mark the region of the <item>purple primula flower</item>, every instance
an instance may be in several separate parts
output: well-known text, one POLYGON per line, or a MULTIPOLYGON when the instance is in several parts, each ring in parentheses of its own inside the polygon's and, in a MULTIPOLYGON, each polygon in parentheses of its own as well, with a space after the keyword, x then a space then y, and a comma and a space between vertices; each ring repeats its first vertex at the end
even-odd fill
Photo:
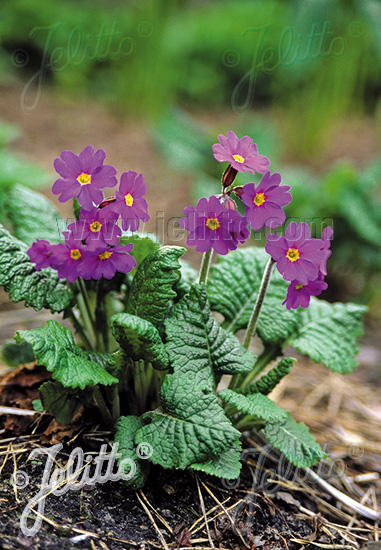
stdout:
POLYGON ((293 309, 297 309, 298 307, 307 308, 309 305, 311 296, 316 296, 328 288, 327 284, 324 280, 324 278, 319 278, 314 281, 309 281, 305 286, 297 280, 292 281, 288 287, 286 300, 281 304, 284 305, 285 303, 287 310, 293 309))
POLYGON ((147 191, 147 187, 142 174, 132 171, 128 171, 121 174, 119 189, 115 194, 115 201, 104 207, 116 213, 121 215, 122 221, 122 227, 125 231, 129 229, 133 232, 138 231, 140 220, 144 222, 149 220, 147 201, 143 197, 147 191))
POLYGON ((46 268, 51 266, 53 249, 53 245, 48 241, 44 239, 37 239, 26 252, 32 262, 36 264, 35 267, 36 271, 46 268))
POLYGON ((253 174, 256 172, 264 173, 269 169, 270 160, 266 157, 258 154, 257 146, 249 136, 245 136, 239 139, 233 131, 228 131, 226 136, 219 134, 218 137, 220 143, 212 146, 215 159, 220 162, 228 162, 237 172, 249 172, 253 174))
POLYGON ((285 280, 290 281, 296 280, 304 285, 317 279, 319 271, 319 267, 324 255, 323 250, 324 242, 320 239, 310 239, 310 228, 306 223, 302 222, 297 226, 296 222, 291 222, 286 231, 285 236, 281 236, 274 234, 268 235, 265 249, 277 263, 277 268, 285 280))
POLYGON ((133 244, 129 244, 125 245, 118 245, 114 247, 109 247, 106 245, 102 245, 90 251, 89 249, 79 269, 79 274, 85 279, 93 279, 98 280, 102 278, 108 279, 112 279, 116 272, 127 273, 131 271, 136 265, 136 261, 129 253, 133 248, 133 244))
POLYGON ((58 276, 61 278, 66 278, 69 283, 76 281, 79 275, 78 269, 86 255, 86 249, 68 232, 63 232, 65 239, 65 243, 55 245, 54 251, 52 255, 53 260, 52 267, 58 271, 58 276))
POLYGON ((333 235, 333 228, 329 226, 328 226, 323 230, 322 234, 322 238, 324 243, 323 251, 324 255, 322 260, 320 264, 320 271, 323 275, 327 275, 326 263, 332 252, 330 249, 331 240, 333 235))
POLYGON ((219 254, 224 255, 230 250, 236 250, 238 242, 243 242, 244 236, 246 236, 245 229, 247 225, 246 221, 238 212, 233 209, 226 209, 215 195, 208 198, 201 198, 195 208, 189 205, 182 210, 186 217, 179 220, 179 225, 190 232, 187 238, 187 244, 190 246, 195 246, 198 252, 204 252, 212 248, 219 254))
POLYGON ((59 201, 64 202, 75 197, 77 197, 81 206, 88 210, 93 207, 93 203, 98 204, 102 202, 103 198, 102 188, 107 187, 113 187, 117 184, 116 171, 114 167, 110 165, 103 165, 106 154, 104 150, 100 149, 95 152, 93 146, 87 146, 78 156, 69 150, 63 151, 59 158, 55 159, 54 164, 55 170, 61 177, 54 182, 52 188, 53 194, 60 194, 59 201))
MULTIPOLYGON (((247 221, 244 217, 240 216, 235 223, 234 230, 230 233, 233 239, 238 247, 238 243, 244 243, 250 236, 250 231, 247 226, 247 221)), ((237 206, 234 200, 225 194, 222 194, 217 196, 217 197, 224 208, 230 210, 237 211, 237 206)))
POLYGON ((102 209, 95 207, 90 210, 81 209, 78 221, 70 224, 68 228, 75 240, 81 241, 85 240, 87 245, 94 243, 97 244, 106 243, 110 245, 117 245, 122 232, 119 226, 115 225, 118 219, 118 215, 106 208, 102 209))
POLYGON ((51 244, 49 241, 45 240, 36 239, 36 240, 27 251, 27 253, 31 261, 36 264, 35 267, 36 271, 46 268, 51 267, 54 269, 58 269, 62 262, 61 257, 64 245, 62 243, 58 244, 51 244))
POLYGON ((253 183, 249 183, 243 186, 240 194, 240 198, 246 206, 245 216, 252 229, 256 231, 262 229, 265 224, 268 227, 275 228, 284 223, 286 218, 285 214, 282 207, 290 203, 292 196, 288 191, 290 187, 286 185, 280 185, 281 177, 279 173, 270 174, 268 170, 257 186, 253 183))

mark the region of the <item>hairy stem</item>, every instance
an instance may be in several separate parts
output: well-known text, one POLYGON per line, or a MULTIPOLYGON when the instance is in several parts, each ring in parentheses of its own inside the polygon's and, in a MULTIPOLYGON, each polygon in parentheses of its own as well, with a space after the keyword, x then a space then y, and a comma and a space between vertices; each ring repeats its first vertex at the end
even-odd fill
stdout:
POLYGON ((199 284, 207 282, 206 281, 208 276, 209 270, 210 265, 213 253, 213 249, 211 247, 210 249, 205 252, 204 252, 201 264, 199 278, 199 284))
POLYGON ((111 408, 112 418, 113 422, 116 422, 120 416, 120 407, 119 388, 119 384, 115 384, 110 387, 106 388, 106 395, 107 399, 111 406, 111 408))
POLYGON ((245 378, 240 386, 242 388, 246 387, 251 384, 264 368, 282 352, 278 346, 267 344, 264 350, 257 360, 252 370, 248 374, 245 378))
POLYGON ((252 338, 255 332, 259 316, 265 297, 271 278, 272 271, 275 264, 275 262, 270 256, 270 258, 265 268, 256 302, 251 316, 245 336, 244 343, 244 348, 248 349, 252 338))
POLYGON ((97 330, 94 317, 92 312, 88 295, 86 288, 83 281, 80 276, 77 280, 79 290, 83 299, 83 303, 84 303, 87 315, 93 331, 96 343, 97 350, 100 351, 102 350, 100 344, 99 334, 97 330))
POLYGON ((87 350, 93 350, 93 346, 90 341, 86 333, 84 328, 73 312, 72 310, 69 315, 69 318, 76 332, 82 340, 87 350))

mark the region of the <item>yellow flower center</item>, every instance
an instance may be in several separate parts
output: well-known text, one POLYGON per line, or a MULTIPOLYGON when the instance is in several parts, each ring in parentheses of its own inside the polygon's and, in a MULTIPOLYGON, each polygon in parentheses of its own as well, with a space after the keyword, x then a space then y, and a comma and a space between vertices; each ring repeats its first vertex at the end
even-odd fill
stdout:
POLYGON ((91 175, 90 175, 86 173, 83 173, 78 176, 77 181, 82 185, 86 185, 91 183, 91 175))
POLYGON ((77 249, 73 249, 70 254, 72 259, 77 260, 81 257, 81 252, 77 249))
POLYGON ((233 157, 236 162, 243 163, 245 159, 240 155, 238 154, 234 155, 233 157))
POLYGON ((208 218, 206 222, 207 227, 213 230, 215 230, 219 228, 220 226, 220 222, 215 218, 208 218))
POLYGON ((111 258, 112 252, 106 251, 98 255, 99 259, 104 260, 109 258, 110 256, 111 258))
POLYGON ((265 201, 265 197, 263 193, 257 193, 255 196, 253 201, 255 205, 259 206, 263 204, 265 201))
POLYGON ((296 290, 298 290, 304 287, 303 286, 301 283, 298 283, 295 287, 296 290))
POLYGON ((90 224, 90 230, 93 232, 99 232, 101 229, 102 225, 97 221, 96 221, 90 224))
POLYGON ((133 196, 132 198, 131 194, 127 194, 125 197, 125 201, 127 206, 132 206, 134 201, 133 196))
POLYGON ((290 248, 287 252, 286 256, 290 261, 294 262, 298 260, 300 255, 298 250, 294 248, 290 248))

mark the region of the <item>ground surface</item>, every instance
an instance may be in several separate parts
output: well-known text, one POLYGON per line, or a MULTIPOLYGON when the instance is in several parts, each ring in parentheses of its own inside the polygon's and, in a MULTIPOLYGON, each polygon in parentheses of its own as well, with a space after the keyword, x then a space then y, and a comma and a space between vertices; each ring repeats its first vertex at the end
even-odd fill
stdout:
MULTIPOLYGON (((27 538, 20 529, 20 516, 29 499, 38 493, 44 466, 38 461, 26 463, 26 458, 36 445, 50 446, 62 440, 64 446, 57 460, 64 464, 71 449, 79 445, 86 451, 97 453, 102 443, 112 440, 112 433, 103 433, 96 418, 82 418, 71 428, 63 430, 53 423, 49 417, 4 415, 0 419, 0 518, 1 548, 62 549, 76 548, 116 550, 133 547, 148 548, 212 547, 227 548, 310 548, 363 547, 366 542, 378 540, 378 524, 356 514, 320 487, 279 470, 278 487, 253 485, 253 478, 259 463, 252 457, 246 460, 238 487, 230 488, 219 480, 186 472, 166 472, 159 468, 153 470, 146 488, 141 493, 131 493, 119 482, 110 482, 60 496, 48 496, 41 528, 36 537, 27 538), (11 474, 26 472, 30 483, 23 489, 11 484, 11 474)), ((328 446, 327 451, 344 475, 337 476, 334 471, 328 481, 341 491, 374 510, 380 498, 381 450, 381 407, 379 402, 381 349, 376 325, 369 319, 359 358, 361 368, 354 373, 341 378, 299 356, 293 371, 271 396, 280 405, 291 411, 295 419, 307 423, 319 441, 328 446)), ((45 90, 35 110, 27 113, 20 106, 21 86, 13 85, 0 90, 0 119, 19 124, 23 135, 12 144, 12 149, 52 170, 52 161, 64 149, 80 150, 89 142, 108 151, 108 159, 120 172, 130 169, 143 172, 149 185, 148 200, 165 218, 180 214, 183 206, 189 202, 189 180, 176 185, 178 175, 165 167, 156 154, 146 127, 138 121, 126 121, 97 104, 79 104, 60 99, 45 90)), ((42 377, 41 371, 21 370, 17 378, 2 379, 0 405, 31 409, 31 400, 38 397, 37 389, 42 377)), ((15 330, 41 327, 50 316, 47 312, 36 312, 8 302, 5 294, 0 292, 0 342, 13 336, 15 330)), ((372 156, 373 128, 366 122, 340 130, 332 139, 340 145, 337 155, 353 148, 352 135, 362 147, 356 149, 355 158, 359 163, 372 156)), ((246 448, 255 449, 256 457, 263 443, 249 436, 245 441, 246 448)), ((270 455, 260 469, 277 467, 278 457, 270 455)), ((165 233, 156 227, 155 215, 147 229, 162 234, 163 241, 168 242, 165 233)))

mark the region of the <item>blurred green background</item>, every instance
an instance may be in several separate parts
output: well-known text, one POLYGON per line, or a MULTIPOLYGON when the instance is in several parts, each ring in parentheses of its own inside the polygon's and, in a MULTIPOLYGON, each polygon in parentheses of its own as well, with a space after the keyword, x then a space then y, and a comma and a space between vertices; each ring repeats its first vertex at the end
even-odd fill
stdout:
MULTIPOLYGON (((124 154, 129 163, 121 168, 146 171, 156 187, 149 196, 171 216, 180 215, 183 205, 211 192, 218 192, 222 165, 214 161, 211 150, 217 134, 232 129, 241 137, 248 133, 258 145, 260 153, 271 158, 271 170, 281 172, 284 182, 291 185, 294 200, 287 208, 288 217, 312 222, 319 237, 322 224, 334 224, 333 254, 329 262, 329 299, 367 301, 375 318, 381 316, 381 158, 378 151, 381 126, 381 3, 376 0, 161 0, 100 1, 2 0, 0 7, 0 85, 3 99, 0 105, 0 221, 7 222, 6 196, 14 183, 47 189, 53 180, 52 161, 63 149, 72 148, 77 153, 89 143, 106 149, 111 161, 121 165, 124 154), (87 108, 94 120, 86 120, 87 108)), ((252 242, 261 242, 261 235, 255 235, 252 242)), ((253 181, 249 174, 239 182, 253 181)))

